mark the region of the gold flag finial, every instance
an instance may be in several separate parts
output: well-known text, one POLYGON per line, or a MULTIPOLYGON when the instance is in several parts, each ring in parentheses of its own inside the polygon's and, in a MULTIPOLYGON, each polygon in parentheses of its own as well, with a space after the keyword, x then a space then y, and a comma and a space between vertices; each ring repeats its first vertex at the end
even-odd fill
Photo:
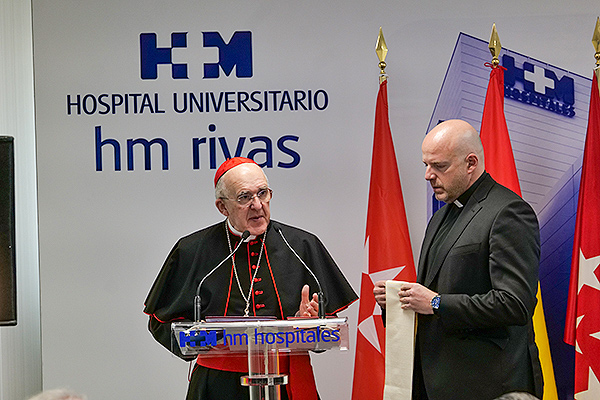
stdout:
POLYGON ((489 49, 492 56, 492 64, 495 69, 499 64, 499 55, 502 48, 496 28, 495 24, 494 22, 492 29, 491 37, 489 44, 489 49))
POLYGON ((380 77, 380 83, 387 79, 387 74, 386 76, 385 69, 386 65, 385 60, 388 50, 383 34, 381 26, 379 32, 379 33, 375 49, 379 59, 380 77))
POLYGON ((592 43, 594 47, 595 50, 596 68, 600 68, 600 17, 597 17, 597 21, 592 39, 592 43))

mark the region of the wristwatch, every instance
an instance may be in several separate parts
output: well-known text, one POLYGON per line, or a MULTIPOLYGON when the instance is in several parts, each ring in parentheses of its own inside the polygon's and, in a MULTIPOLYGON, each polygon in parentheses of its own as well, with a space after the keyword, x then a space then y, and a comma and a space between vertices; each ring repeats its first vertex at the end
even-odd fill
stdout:
POLYGON ((441 298, 439 294, 435 296, 434 296, 431 301, 430 303, 432 308, 434 311, 434 312, 438 310, 440 305, 441 298))

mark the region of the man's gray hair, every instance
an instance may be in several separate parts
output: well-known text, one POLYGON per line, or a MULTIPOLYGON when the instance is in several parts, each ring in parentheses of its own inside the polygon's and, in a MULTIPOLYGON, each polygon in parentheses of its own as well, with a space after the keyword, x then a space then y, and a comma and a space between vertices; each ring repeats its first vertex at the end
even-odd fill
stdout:
POLYGON ((54 389, 52 390, 47 390, 37 395, 30 398, 29 400, 86 400, 86 396, 78 394, 70 390, 66 389, 54 389))
MULTIPOLYGON (((219 179, 215 187, 215 199, 228 198, 227 187, 226 189, 225 179, 219 179)), ((268 178, 265 173, 261 167, 261 170, 268 184, 268 178)), ((223 178, 224 174, 221 178, 223 178)))
POLYGON ((503 395, 495 399, 496 400, 539 400, 537 397, 529 393, 523 392, 512 392, 503 395))
POLYGON ((224 179, 219 179, 216 185, 215 190, 215 199, 226 198, 227 198, 226 187, 225 189, 224 179))

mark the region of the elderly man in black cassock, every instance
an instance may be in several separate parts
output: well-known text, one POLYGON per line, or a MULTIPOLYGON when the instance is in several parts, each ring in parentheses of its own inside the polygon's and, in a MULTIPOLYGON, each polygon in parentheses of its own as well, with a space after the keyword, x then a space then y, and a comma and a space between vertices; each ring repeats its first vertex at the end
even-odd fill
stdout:
MULTIPOLYGON (((202 316, 274 316, 279 319, 295 316, 317 316, 319 307, 316 292, 311 299, 309 284, 316 288, 314 279, 285 243, 283 237, 317 277, 325 295, 326 314, 332 315, 347 307, 356 300, 357 296, 320 240, 313 234, 269 219, 272 191, 263 170, 251 158, 235 157, 224 162, 215 173, 216 208, 227 218, 221 222, 181 238, 170 252, 146 300, 144 312, 149 315, 149 329, 156 340, 172 352, 170 322, 194 319, 194 298, 199 282, 238 246, 244 232, 248 231, 250 235, 231 258, 204 281, 202 288, 202 316)), ((246 355, 233 357, 197 357, 187 394, 187 400, 236 399, 249 399, 249 389, 240 385, 240 377, 249 373, 246 355)), ((298 400, 317 399, 318 395, 308 354, 285 356, 280 360, 282 372, 289 374, 289 382, 281 394, 282 399, 298 400)))

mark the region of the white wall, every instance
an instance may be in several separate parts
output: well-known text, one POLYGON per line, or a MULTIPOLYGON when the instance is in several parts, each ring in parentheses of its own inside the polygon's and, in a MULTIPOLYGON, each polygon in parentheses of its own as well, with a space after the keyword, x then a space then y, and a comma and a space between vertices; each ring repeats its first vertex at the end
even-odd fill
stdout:
POLYGON ((32 32, 31 15, 31 5, 29 0, 1 0, 0 5, 0 136, 14 136, 15 150, 16 245, 17 283, 17 311, 18 324, 14 327, 0 327, 0 400, 23 400, 40 391, 42 386, 38 252, 35 144, 33 94, 32 32))
MULTIPOLYGON (((290 190, 278 190, 273 206, 273 217, 317 232, 359 292, 372 132, 378 69, 374 48, 379 26, 383 27, 390 52, 388 58, 390 119, 396 147, 414 253, 418 252, 425 225, 425 187, 422 177, 420 142, 426 128, 459 31, 487 39, 495 21, 504 46, 588 77, 594 62, 590 40, 598 10, 596 1, 586 0, 574 4, 562 1, 476 0, 439 2, 434 0, 365 2, 356 0, 344 2, 204 2, 208 16, 214 16, 213 30, 258 29, 244 24, 255 17, 274 24, 274 33, 291 40, 278 48, 264 49, 263 55, 282 68, 273 87, 290 82, 285 73, 287 63, 306 63, 311 76, 295 78, 338 90, 344 97, 328 115, 308 128, 338 130, 340 120, 348 127, 343 141, 306 139, 315 148, 315 169, 329 168, 330 175, 322 174, 314 190, 334 199, 319 203, 304 198, 308 185, 302 175, 270 173, 272 183, 291 185, 290 190), (312 41, 295 48, 306 31, 312 41), (317 32, 336 32, 334 36, 319 36, 317 32), (241 4, 247 7, 245 14, 239 11, 241 4), (296 17, 310 16, 299 22, 296 17)), ((135 175, 122 175, 115 185, 124 192, 142 181, 144 190, 94 210, 85 210, 85 202, 99 194, 83 186, 70 186, 68 176, 59 188, 70 188, 54 197, 52 191, 56 182, 50 178, 39 184, 53 201, 44 204, 41 227, 46 233, 41 263, 44 306, 44 387, 68 385, 86 392, 92 398, 163 398, 157 392, 185 391, 187 366, 163 353, 144 330, 141 303, 167 251, 177 237, 219 219, 214 209, 210 218, 199 218, 197 209, 207 202, 200 190, 210 184, 210 176, 200 178, 186 170, 180 175, 197 185, 191 189, 165 181, 165 190, 179 196, 156 195, 153 199, 153 219, 136 207, 137 199, 151 192, 153 181, 137 170, 135 175), (94 357, 90 359, 70 352, 62 337, 68 321, 84 315, 87 295, 103 297, 104 304, 94 309, 98 314, 84 316, 94 331, 94 357), (88 276, 78 268, 104 266, 90 263, 81 266, 78 252, 84 248, 110 266, 122 263, 113 250, 123 247, 122 240, 140 235, 133 244, 145 244, 131 253, 144 268, 118 275, 91 269, 88 276), (109 217, 115 210, 140 222, 129 231, 109 217), (71 217, 79 211, 89 220, 62 227, 63 217, 71 217), (129 328, 138 342, 128 347, 119 335, 129 328), (108 306, 118 311, 118 319, 108 320, 108 306), (64 205, 65 196, 75 202, 75 208, 64 205), (73 239, 81 240, 81 248, 72 250, 73 239), (74 293, 63 289, 80 282, 74 293), (178 212, 159 213, 170 207, 178 212), (112 235, 96 235, 109 230, 112 235), (72 198, 83 193, 90 197, 72 198), (95 226, 86 221, 101 221, 95 226), (88 237, 76 236, 77 230, 88 237)), ((0 328, 0 400, 22 400, 41 388, 41 374, 36 189, 30 3, 26 0, 1 0, 0 5, 0 134, 16 136, 17 238, 19 325, 15 328, 0 328)), ((120 18, 125 15, 138 31, 152 31, 165 14, 176 21, 167 32, 194 26, 203 15, 188 15, 174 6, 195 7, 198 2, 107 1, 33 0, 56 19, 55 31, 69 32, 75 25, 63 24, 61 14, 78 17, 69 22, 85 28, 90 17, 105 18, 94 32, 68 37, 78 59, 68 61, 86 63, 85 48, 98 35, 108 35, 118 27, 107 6, 112 5, 120 18)), ((349 398, 353 358, 347 355, 331 364, 321 354, 316 365, 325 378, 318 380, 323 399, 349 398)), ((44 158, 57 163, 43 165, 63 171, 65 147, 58 147, 44 158)), ((39 50, 46 53, 66 43, 56 43, 48 36, 48 46, 39 50)), ((60 77, 61 65, 55 63, 49 67, 60 77)), ((49 136, 44 151, 52 149, 53 136, 49 136)), ((64 97, 50 99, 63 107, 64 97)), ((356 305, 347 314, 355 320, 356 305)), ((89 80, 90 92, 97 81, 89 80)), ((130 129, 140 129, 130 120, 130 129)), ((207 133, 202 124, 197 131, 207 133)), ((110 90, 105 85, 96 90, 110 90)))

